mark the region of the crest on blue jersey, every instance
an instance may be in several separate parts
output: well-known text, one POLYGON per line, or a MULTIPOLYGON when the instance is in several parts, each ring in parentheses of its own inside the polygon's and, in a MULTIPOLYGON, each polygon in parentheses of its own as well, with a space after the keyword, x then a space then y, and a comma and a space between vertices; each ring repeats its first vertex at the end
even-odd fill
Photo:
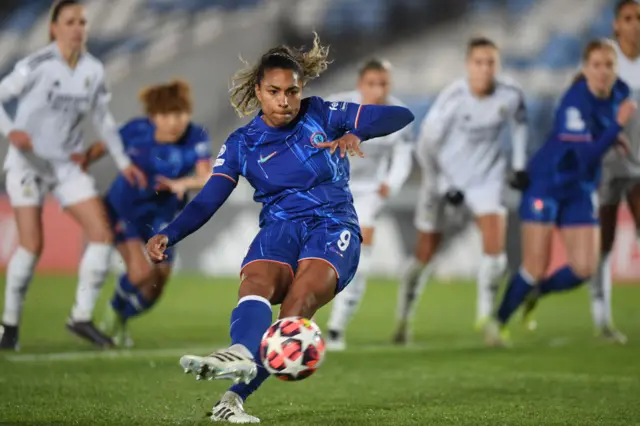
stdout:
POLYGON ((312 146, 317 148, 317 144, 322 143, 327 141, 327 136, 324 132, 318 131, 311 135, 310 140, 312 146))

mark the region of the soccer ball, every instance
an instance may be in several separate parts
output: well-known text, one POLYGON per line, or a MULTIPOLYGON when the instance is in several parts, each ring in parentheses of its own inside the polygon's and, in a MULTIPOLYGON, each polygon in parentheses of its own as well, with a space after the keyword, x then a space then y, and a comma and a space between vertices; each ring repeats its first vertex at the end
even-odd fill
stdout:
POLYGON ((279 379, 287 381, 295 381, 304 379, 312 375, 323 361, 325 352, 325 344, 318 326, 311 320, 299 317, 287 317, 279 320, 272 324, 261 339, 260 354, 262 362, 267 371, 279 379))

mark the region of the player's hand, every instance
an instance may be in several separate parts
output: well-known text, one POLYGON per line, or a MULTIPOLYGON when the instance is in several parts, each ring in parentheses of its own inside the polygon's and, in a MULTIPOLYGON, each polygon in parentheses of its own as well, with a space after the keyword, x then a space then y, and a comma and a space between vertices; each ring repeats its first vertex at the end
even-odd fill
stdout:
POLYGON ((179 200, 183 199, 188 189, 183 183, 178 180, 173 180, 159 175, 156 179, 155 191, 169 191, 176 195, 179 200))
POLYGON ((621 126, 625 127, 635 113, 637 108, 637 104, 633 101, 629 99, 627 99, 620 105, 617 116, 617 121, 621 126))
POLYGON ((460 191, 456 189, 451 189, 445 193, 445 198, 447 202, 454 206, 458 206, 462 204, 464 200, 464 194, 460 191))
POLYGON ((340 157, 344 158, 347 152, 351 156, 357 155, 364 158, 364 154, 360 149, 360 145, 361 141, 355 134, 347 133, 342 137, 330 142, 323 142, 316 145, 319 148, 329 148, 332 155, 338 148, 340 151, 340 157))
POLYGON ((138 167, 133 164, 131 164, 121 171, 122 174, 127 181, 132 185, 137 186, 141 188, 147 188, 148 182, 145 174, 138 167))
POLYGON ((29 152, 33 151, 33 147, 30 135, 23 131, 17 130, 13 130, 6 136, 12 145, 21 151, 29 152))
POLYGON ((529 174, 525 171, 514 171, 509 182, 510 186, 514 189, 522 191, 528 188, 530 181, 529 174))
POLYGON ((160 263, 164 261, 168 257, 165 253, 168 245, 168 237, 160 234, 161 235, 156 235, 149 239, 146 245, 146 249, 148 254, 151 261, 155 263, 160 263))
POLYGON ((379 188, 378 190, 378 194, 383 198, 388 198, 388 197, 390 193, 390 189, 388 185, 384 183, 382 183, 379 188))

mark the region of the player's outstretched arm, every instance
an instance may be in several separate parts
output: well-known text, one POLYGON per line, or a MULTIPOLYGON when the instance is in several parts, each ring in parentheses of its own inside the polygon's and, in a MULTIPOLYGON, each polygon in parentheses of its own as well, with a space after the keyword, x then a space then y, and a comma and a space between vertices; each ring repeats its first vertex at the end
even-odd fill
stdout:
POLYGON ((209 179, 202 189, 184 209, 167 227, 159 232, 167 237, 167 247, 173 246, 189 235, 201 228, 215 213, 224 203, 236 187, 236 182, 222 175, 213 174, 209 179))
POLYGON ((344 107, 342 113, 330 113, 329 118, 330 125, 348 132, 343 136, 333 141, 316 144, 320 148, 330 148, 332 153, 339 149, 342 158, 347 153, 354 155, 364 156, 359 148, 360 142, 394 133, 404 128, 414 120, 414 116, 409 109, 400 106, 362 105, 343 103, 344 107))
POLYGON ((633 116, 638 106, 631 100, 627 98, 621 105, 618 111, 616 122, 611 124, 599 138, 592 143, 582 144, 578 145, 578 151, 584 163, 589 167, 598 163, 607 152, 618 140, 619 135, 622 130, 627 124, 633 116))
POLYGON ((413 122, 415 118, 412 112, 407 108, 400 106, 374 105, 361 105, 354 129, 349 132, 359 137, 362 142, 371 139, 388 135, 397 132, 413 122))

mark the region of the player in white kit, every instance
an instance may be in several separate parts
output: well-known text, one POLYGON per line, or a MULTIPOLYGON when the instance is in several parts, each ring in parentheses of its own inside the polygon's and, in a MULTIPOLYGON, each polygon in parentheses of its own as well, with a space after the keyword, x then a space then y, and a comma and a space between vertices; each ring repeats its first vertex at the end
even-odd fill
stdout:
MULTIPOLYGON (((611 253, 615 239, 618 209, 621 202, 625 197, 635 222, 637 231, 640 238, 640 112, 636 111, 635 116, 625 128, 624 133, 629 144, 630 151, 628 156, 623 155, 620 151, 612 150, 603 162, 603 177, 600 188, 600 198, 601 254, 596 274, 591 282, 591 303, 593 320, 598 335, 613 342, 626 343, 626 337, 613 326, 611 310, 611 292, 612 288, 611 265, 611 253)), ((615 38, 614 47, 617 53, 619 77, 631 87, 633 98, 640 103, 640 5, 637 1, 623 0, 616 4, 614 26, 615 38)))
MULTIPOLYGON (((367 141, 366 157, 350 163, 350 186, 363 237, 359 266, 353 281, 334 300, 328 326, 327 350, 340 351, 346 348, 344 334, 348 323, 355 313, 364 295, 367 277, 371 264, 372 246, 376 219, 387 198, 399 190, 410 174, 412 163, 413 141, 410 127, 406 127, 400 131, 388 136, 367 141)), ((361 104, 376 104, 403 105, 399 100, 389 95, 391 84, 390 65, 387 61, 371 59, 360 68, 357 90, 329 96, 326 100, 353 102, 361 104)))
MULTIPOLYGON (((108 268, 113 239, 104 209, 92 177, 84 171, 86 158, 81 124, 85 115, 91 115, 96 129, 106 144, 119 169, 130 179, 146 186, 144 176, 131 162, 124 150, 117 126, 108 108, 110 96, 106 88, 103 65, 85 50, 87 27, 84 7, 77 1, 58 1, 51 10, 50 29, 51 44, 18 62, 12 72, 0 82, 0 104, 12 99, 19 100, 15 120, 9 118, 4 109, 0 107, 0 132, 8 139, 10 144, 4 167, 6 174, 6 187, 18 228, 19 244, 7 267, 5 296, 0 345, 1 349, 18 349, 18 329, 24 298, 43 245, 42 207, 45 194, 52 192, 66 212, 70 214, 84 230, 88 242, 79 269, 76 299, 66 327, 75 334, 101 347, 111 346, 113 342, 93 325, 92 313, 108 268)), ((63 251, 65 241, 57 242, 63 251)))
POLYGON ((525 171, 527 134, 526 111, 522 89, 514 84, 496 76, 500 61, 498 48, 490 39, 476 38, 469 42, 467 50, 467 77, 451 84, 441 92, 422 124, 416 152, 422 171, 422 183, 415 217, 418 239, 415 255, 401 280, 398 304, 398 325, 393 341, 402 344, 408 342, 408 326, 421 289, 430 274, 431 264, 441 242, 446 204, 465 205, 473 215, 482 235, 483 255, 477 277, 478 290, 476 319, 478 327, 490 316, 499 283, 506 269, 506 257, 504 251, 506 222, 502 196, 508 161, 503 154, 499 137, 503 129, 509 125, 512 136, 513 153, 510 166, 513 171, 511 185, 522 190, 529 182, 525 171))

